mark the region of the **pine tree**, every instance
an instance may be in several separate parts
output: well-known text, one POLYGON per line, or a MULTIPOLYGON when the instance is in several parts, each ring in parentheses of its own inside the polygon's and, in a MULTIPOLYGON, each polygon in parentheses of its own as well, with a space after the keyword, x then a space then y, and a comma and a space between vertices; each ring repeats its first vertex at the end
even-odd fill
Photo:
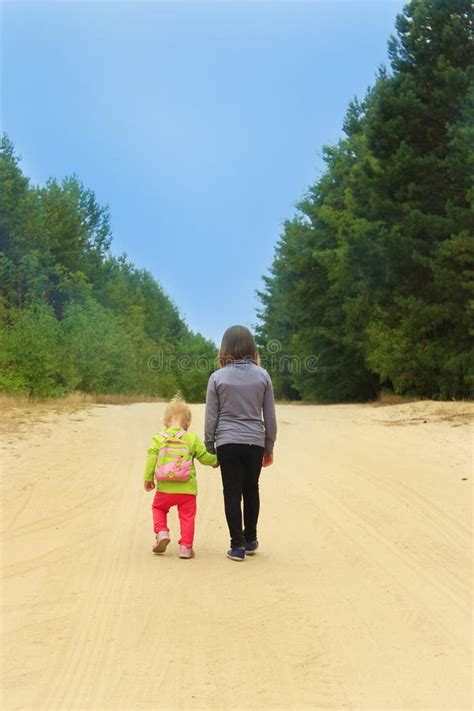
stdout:
POLYGON ((297 217, 286 224, 263 294, 260 331, 268 339, 275 338, 285 323, 286 338, 297 355, 314 354, 320 368, 291 375, 291 384, 306 398, 331 399, 364 399, 373 395, 380 386, 392 387, 398 392, 437 397, 463 397, 472 392, 468 304, 472 303, 474 159, 473 85, 474 75, 473 8, 467 0, 412 0, 396 21, 397 35, 389 41, 391 72, 381 68, 375 84, 362 102, 354 101, 349 107, 344 125, 345 136, 334 148, 325 148, 326 171, 300 204, 297 217))
POLYGON ((4 135, 0 148, 0 389, 40 397, 65 394, 77 388, 85 392, 147 394, 169 397, 179 388, 186 398, 200 400, 204 398, 209 371, 203 372, 202 363, 213 363, 216 347, 200 335, 192 333, 182 319, 176 306, 147 271, 138 269, 123 256, 115 259, 110 253, 111 235, 108 209, 98 204, 93 192, 83 186, 76 176, 58 182, 52 179, 42 188, 32 187, 22 172, 11 141, 4 135), (174 363, 179 356, 186 356, 187 368, 172 367, 152 368, 149 363, 158 354, 174 363))

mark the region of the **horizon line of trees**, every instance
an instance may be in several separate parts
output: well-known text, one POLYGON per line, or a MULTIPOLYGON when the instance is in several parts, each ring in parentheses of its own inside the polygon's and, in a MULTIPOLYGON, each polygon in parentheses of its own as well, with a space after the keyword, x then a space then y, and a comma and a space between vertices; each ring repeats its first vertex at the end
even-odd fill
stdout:
POLYGON ((271 370, 277 397, 329 401, 373 399, 382 389, 429 398, 472 398, 474 390, 473 336, 474 262, 474 10, 470 0, 411 0, 396 18, 396 33, 388 42, 390 69, 380 68, 375 83, 362 101, 356 99, 349 104, 343 127, 344 136, 335 146, 324 147, 325 172, 298 204, 295 216, 285 222, 269 273, 263 277, 265 289, 257 292, 261 301, 257 337, 261 352, 271 364, 267 344, 278 340, 282 352, 303 361, 307 358, 317 359, 316 369, 291 368, 291 357, 271 370))
POLYGON ((74 391, 170 397, 178 389, 188 401, 203 400, 216 355, 215 344, 188 328, 175 305, 148 271, 138 268, 123 255, 115 258, 111 252, 112 239, 108 209, 99 205, 93 192, 83 186, 75 175, 60 182, 51 179, 42 187, 33 187, 22 172, 11 141, 5 134, 0 143, 0 391, 37 397, 61 396, 74 391), (157 357, 163 364, 180 358, 188 364, 186 368, 156 367, 157 357))
MULTIPOLYGON (((382 389, 430 398, 468 398, 473 396, 474 216, 474 10, 469 0, 411 0, 396 19, 396 35, 389 39, 390 70, 382 67, 364 99, 350 102, 343 127, 344 135, 336 145, 324 148, 326 170, 298 204, 295 216, 284 223, 269 275, 265 274, 256 337, 263 363, 268 363, 277 398, 333 401, 373 399, 382 389), (278 341, 281 357, 275 360, 270 346, 278 341), (291 364, 310 362, 317 366, 297 368, 291 364)), ((22 172, 12 142, 5 134, 0 143, 0 391, 47 398, 77 391, 170 397, 178 388, 189 401, 203 400, 216 352, 215 344, 187 328, 175 305, 148 271, 139 269, 124 256, 112 256, 109 213, 76 176, 34 187, 22 172), (157 355, 162 363, 185 358, 190 368, 150 368, 157 355)))

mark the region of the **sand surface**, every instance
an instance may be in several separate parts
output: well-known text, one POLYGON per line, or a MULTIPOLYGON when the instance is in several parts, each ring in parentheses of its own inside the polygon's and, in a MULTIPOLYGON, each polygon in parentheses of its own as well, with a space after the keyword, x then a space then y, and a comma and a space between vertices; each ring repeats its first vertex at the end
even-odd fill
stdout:
MULTIPOLYGON (((151 496, 142 490, 142 470, 150 437, 159 427, 163 404, 97 406, 68 413, 4 413, 0 439, 2 526, 2 710, 70 710, 272 709, 471 709, 471 588, 472 456, 469 419, 474 407, 465 403, 418 402, 400 405, 278 406, 279 434, 274 465, 261 473, 260 553, 240 564, 224 557, 228 541, 219 471, 198 465, 199 493, 195 560, 177 558, 177 518, 170 517, 174 539, 165 556, 152 555, 151 496)), ((194 429, 202 434, 204 407, 193 405, 194 429)))

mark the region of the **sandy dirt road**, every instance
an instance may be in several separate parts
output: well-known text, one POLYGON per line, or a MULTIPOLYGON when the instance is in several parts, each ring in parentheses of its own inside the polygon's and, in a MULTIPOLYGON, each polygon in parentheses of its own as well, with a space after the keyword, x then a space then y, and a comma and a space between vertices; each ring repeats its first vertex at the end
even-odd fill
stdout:
MULTIPOLYGON (((218 471, 198 465, 199 493, 195 560, 179 560, 175 539, 164 557, 152 555, 151 496, 143 491, 141 476, 150 436, 159 426, 163 404, 98 406, 66 415, 47 414, 34 424, 23 423, 20 434, 5 430, 0 436, 2 475, 2 700, 2 710, 101 710, 354 709, 471 709, 471 586, 472 456, 467 404, 422 402, 388 407, 278 405, 279 431, 274 466, 262 472, 261 553, 241 564, 224 558, 228 540, 218 471)), ((193 406, 194 430, 203 433, 203 406, 193 406)), ((177 518, 172 517, 172 529, 176 538, 177 518)))

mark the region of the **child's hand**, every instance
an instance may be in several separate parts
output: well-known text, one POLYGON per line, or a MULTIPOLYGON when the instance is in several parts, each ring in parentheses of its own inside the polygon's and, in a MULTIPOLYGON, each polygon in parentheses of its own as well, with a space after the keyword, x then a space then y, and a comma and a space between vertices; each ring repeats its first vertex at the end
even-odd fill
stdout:
POLYGON ((263 468, 264 467, 270 466, 273 462, 273 453, 264 453, 262 464, 263 468))
POLYGON ((144 487, 145 491, 150 491, 154 489, 155 488, 155 484, 154 481, 145 481, 144 483, 144 487))

